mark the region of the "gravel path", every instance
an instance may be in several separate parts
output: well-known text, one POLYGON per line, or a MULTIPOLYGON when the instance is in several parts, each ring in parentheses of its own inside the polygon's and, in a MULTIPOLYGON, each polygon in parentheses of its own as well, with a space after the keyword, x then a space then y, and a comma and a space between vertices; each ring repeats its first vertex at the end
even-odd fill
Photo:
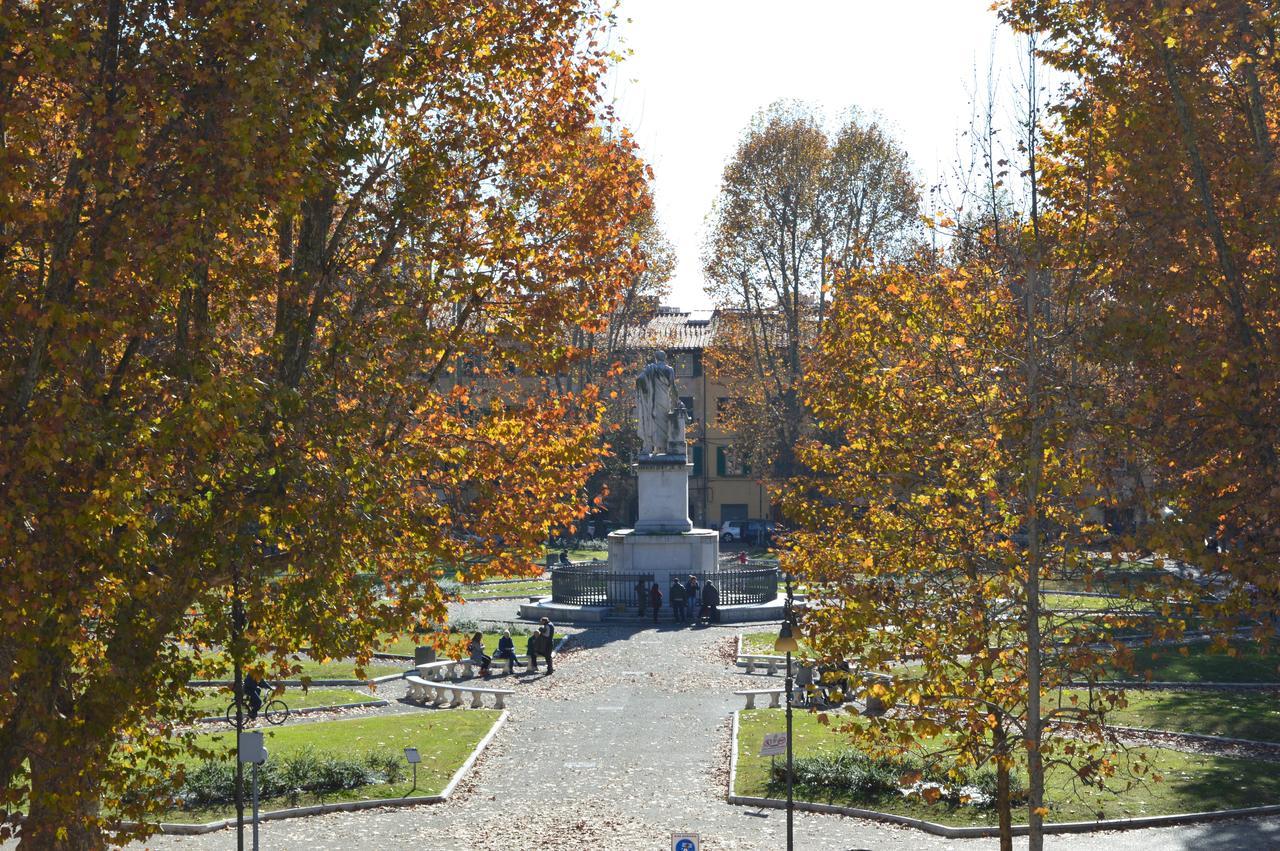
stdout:
MULTIPOLYGON (((774 851, 785 846, 785 813, 775 810, 757 811, 725 804, 730 713, 741 703, 731 692, 750 681, 727 664, 734 628, 680 628, 593 627, 576 635, 557 658, 554 676, 522 677, 508 721, 479 765, 444 805, 338 814, 266 823, 260 829, 264 849, 416 849, 518 851, 536 848, 629 851, 670 848, 670 831, 699 832, 706 850, 774 851)), ((1161 849, 1232 849, 1280 847, 1280 819, 1230 822, 1190 827, 1048 838, 1049 848, 1130 851, 1161 849)), ((810 851, 973 849, 994 847, 994 840, 946 840, 913 830, 835 816, 796 813, 796 847, 810 851)), ((188 851, 232 848, 235 834, 224 831, 200 837, 154 837, 144 847, 188 851)), ((481 613, 468 606, 469 617, 510 617, 511 605, 481 613)))

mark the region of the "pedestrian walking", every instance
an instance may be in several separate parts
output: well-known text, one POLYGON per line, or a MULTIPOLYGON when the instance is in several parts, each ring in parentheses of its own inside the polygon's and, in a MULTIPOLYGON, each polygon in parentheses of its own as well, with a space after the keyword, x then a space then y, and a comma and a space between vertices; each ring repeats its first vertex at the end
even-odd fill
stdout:
POLYGON ((673 621, 683 623, 686 619, 686 607, 687 593, 685 588, 678 577, 672 576, 669 591, 669 599, 673 614, 673 621))
POLYGON ((662 603, 663 597, 663 593, 658 582, 655 580, 652 584, 649 593, 649 600, 652 610, 653 623, 657 623, 659 618, 659 613, 662 603))
POLYGON ((689 609, 688 618, 696 623, 700 614, 701 600, 699 583, 695 575, 690 575, 686 585, 686 596, 689 609))
POLYGON ((644 618, 648 596, 648 582, 642 578, 636 581, 635 590, 638 602, 638 617, 644 618))

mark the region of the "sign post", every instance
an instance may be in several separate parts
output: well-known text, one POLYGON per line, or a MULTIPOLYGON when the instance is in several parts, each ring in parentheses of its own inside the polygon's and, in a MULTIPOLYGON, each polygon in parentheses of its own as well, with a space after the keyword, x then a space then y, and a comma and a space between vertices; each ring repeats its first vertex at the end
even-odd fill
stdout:
POLYGON ((248 731, 239 733, 238 739, 239 761, 252 763, 252 819, 252 845, 253 851, 259 851, 259 818, 258 808, 259 778, 259 767, 267 758, 268 754, 261 731, 248 731))
POLYGON ((780 733, 770 733, 765 735, 759 752, 759 756, 774 756, 781 755, 786 753, 788 737, 786 732, 780 733))
POLYGON ((700 851, 700 842, 698 834, 690 833, 672 833, 672 851, 700 851))

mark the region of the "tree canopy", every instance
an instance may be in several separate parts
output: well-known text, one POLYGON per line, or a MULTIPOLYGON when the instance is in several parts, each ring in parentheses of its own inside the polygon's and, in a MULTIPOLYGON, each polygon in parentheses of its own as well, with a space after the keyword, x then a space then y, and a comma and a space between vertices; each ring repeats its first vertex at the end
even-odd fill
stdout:
POLYGON ((1 13, 0 108, 4 130, 0 292, 0 591, 9 602, 0 618, 0 798, 8 811, 23 810, 22 847, 98 847, 105 818, 140 816, 165 797, 128 795, 131 786, 171 764, 183 684, 198 670, 226 672, 221 646, 251 663, 289 670, 293 651, 366 658, 380 634, 444 619, 441 573, 515 574, 527 568, 549 525, 581 516, 580 487, 597 462, 598 403, 592 391, 534 397, 499 379, 572 361, 571 328, 594 325, 642 266, 629 224, 648 204, 645 170, 599 98, 605 19, 592 1, 490 3, 412 0, 180 3, 113 1, 54 9, 48 4, 8 4, 1 13), (227 647, 232 587, 248 611, 243 643, 227 647))

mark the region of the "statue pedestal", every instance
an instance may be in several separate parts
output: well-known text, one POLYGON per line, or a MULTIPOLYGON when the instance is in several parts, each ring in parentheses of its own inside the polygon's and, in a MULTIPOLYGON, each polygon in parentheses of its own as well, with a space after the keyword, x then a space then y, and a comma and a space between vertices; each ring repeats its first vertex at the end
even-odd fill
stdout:
POLYGON ((614 573, 651 575, 666 592, 672 577, 714 573, 718 570, 719 536, 715 530, 695 529, 689 517, 688 502, 689 477, 693 468, 684 453, 643 456, 633 467, 638 478, 638 514, 634 529, 617 530, 608 536, 609 570, 614 573))
POLYGON ((687 462, 684 455, 658 455, 644 458, 633 466, 638 479, 638 513, 634 531, 644 534, 681 534, 692 530, 693 526, 688 509, 689 477, 694 466, 687 462))

